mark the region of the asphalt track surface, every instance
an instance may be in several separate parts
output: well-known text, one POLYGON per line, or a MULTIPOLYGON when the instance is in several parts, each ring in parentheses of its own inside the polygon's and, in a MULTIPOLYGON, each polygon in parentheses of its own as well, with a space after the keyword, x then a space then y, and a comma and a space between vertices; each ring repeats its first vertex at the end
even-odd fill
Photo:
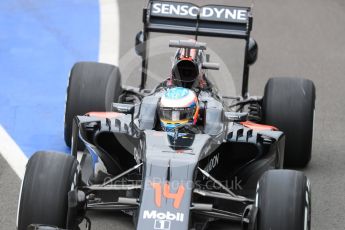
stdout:
MULTIPOLYGON (((345 187, 344 167, 345 163, 345 136, 343 132, 345 128, 344 114, 345 114, 344 92, 345 80, 345 48, 344 44, 345 30, 345 2, 341 0, 292 0, 288 1, 280 0, 273 1, 265 0, 256 1, 254 12, 254 27, 253 36, 258 42, 260 48, 258 62, 251 68, 250 85, 250 91, 252 95, 261 95, 266 81, 271 76, 298 76, 308 78, 314 81, 317 91, 315 129, 313 148, 313 156, 309 165, 304 171, 310 179, 312 184, 312 229, 343 230, 345 225, 344 213, 345 201, 344 195, 345 187)), ((139 69, 127 70, 128 58, 135 63, 139 62, 131 51, 135 34, 141 27, 141 8, 145 4, 141 1, 119 1, 120 13, 120 64, 123 74, 129 72, 124 83, 138 85, 139 81, 138 73, 139 69)), ((0 156, 0 229, 14 229, 18 193, 20 185, 20 181, 0 156)), ((238 44, 233 44, 227 41, 216 42, 206 40, 214 51, 228 64, 237 89, 238 87, 241 60, 240 48, 236 48, 238 44)), ((131 229, 130 218, 112 213, 94 214, 93 229, 131 229)), ((158 73, 165 73, 170 66, 161 63, 158 67, 151 68, 158 73)), ((230 1, 196 1, 200 3, 227 3, 230 1)), ((231 95, 235 92, 223 92, 231 95)))

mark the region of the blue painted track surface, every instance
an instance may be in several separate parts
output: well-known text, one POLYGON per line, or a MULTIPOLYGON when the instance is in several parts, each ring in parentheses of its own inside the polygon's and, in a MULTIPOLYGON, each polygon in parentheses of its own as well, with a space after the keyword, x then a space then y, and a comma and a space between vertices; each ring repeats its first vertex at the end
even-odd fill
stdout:
POLYGON ((82 60, 97 61, 99 45, 99 6, 97 0, 57 0, 53 1, 37 0, 0 0, 0 113, 0 123, 14 139, 28 157, 38 150, 52 150, 68 152, 63 139, 63 124, 65 95, 69 71, 74 63, 82 60))

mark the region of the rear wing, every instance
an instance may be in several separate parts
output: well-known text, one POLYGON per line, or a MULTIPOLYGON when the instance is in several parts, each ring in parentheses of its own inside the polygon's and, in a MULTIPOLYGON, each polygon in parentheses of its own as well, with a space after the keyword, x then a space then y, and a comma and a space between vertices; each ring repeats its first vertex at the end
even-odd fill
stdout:
MULTIPOLYGON (((250 35, 252 29, 253 19, 251 11, 251 7, 216 5, 212 5, 198 6, 194 4, 186 2, 177 2, 157 0, 149 0, 148 6, 143 11, 143 23, 142 44, 144 44, 142 55, 142 74, 140 88, 141 90, 145 89, 147 78, 148 57, 147 42, 150 32, 167 33, 191 35, 195 35, 195 40, 197 41, 198 36, 205 36, 243 39, 246 41, 245 50, 242 89, 242 95, 245 99, 248 95, 249 62, 248 64, 249 53, 250 35)), ((214 66, 208 66, 211 68, 218 69, 214 66)))
POLYGON ((191 3, 163 1, 154 0, 149 2, 148 7, 144 9, 143 19, 145 32, 150 32, 173 33, 199 36, 212 36, 232 38, 248 39, 252 28, 252 22, 251 7, 240 7, 217 5, 208 5, 200 7, 191 3))

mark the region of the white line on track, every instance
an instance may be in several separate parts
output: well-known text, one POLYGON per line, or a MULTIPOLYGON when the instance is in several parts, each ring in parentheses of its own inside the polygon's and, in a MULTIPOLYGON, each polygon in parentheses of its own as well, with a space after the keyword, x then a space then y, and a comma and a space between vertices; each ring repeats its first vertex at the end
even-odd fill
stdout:
POLYGON ((8 163, 19 177, 21 179, 23 179, 25 171, 26 164, 28 160, 26 156, 20 148, 15 142, 1 125, 0 126, 0 152, 3 157, 8 163))
MULTIPOLYGON (((119 59, 119 13, 117 0, 99 0, 100 8, 100 33, 99 56, 98 61, 109 64, 118 65, 119 59)), ((26 166, 28 159, 21 149, 15 142, 2 126, 0 124, 0 153, 12 168, 21 180, 23 179, 25 171, 26 166)))
POLYGON ((119 26, 120 28, 118 4, 117 0, 99 0, 100 6, 100 37, 99 58, 99 62, 111 64, 118 65, 119 59, 119 26))

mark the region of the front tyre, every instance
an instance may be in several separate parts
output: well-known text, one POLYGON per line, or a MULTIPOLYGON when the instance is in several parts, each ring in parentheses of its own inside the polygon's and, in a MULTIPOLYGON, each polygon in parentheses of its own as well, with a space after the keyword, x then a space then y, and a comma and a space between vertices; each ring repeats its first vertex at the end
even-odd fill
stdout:
POLYGON ((40 224, 49 226, 53 226, 65 229, 66 228, 68 205, 68 193, 76 184, 78 163, 76 159, 70 155, 62 153, 41 152, 37 152, 29 159, 21 189, 21 194, 19 198, 17 222, 17 226, 18 230, 26 230, 30 224, 40 224))
POLYGON ((257 230, 310 230, 311 204, 310 184, 305 175, 301 172, 293 170, 268 170, 261 178, 258 182, 256 200, 256 207, 258 208, 257 225, 257 230))

